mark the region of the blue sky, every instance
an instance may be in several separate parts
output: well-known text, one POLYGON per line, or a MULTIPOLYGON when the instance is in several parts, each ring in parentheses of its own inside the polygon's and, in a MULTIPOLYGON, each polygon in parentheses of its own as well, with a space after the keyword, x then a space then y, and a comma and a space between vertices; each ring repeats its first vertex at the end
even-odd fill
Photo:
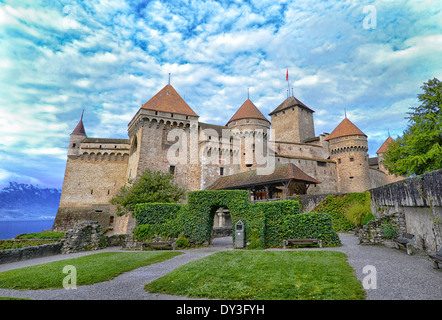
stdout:
POLYGON ((0 1, 0 186, 10 180, 61 188, 64 174, 69 135, 78 122, 83 108, 86 131, 89 137, 127 138, 127 125, 140 106, 166 85, 171 72, 171 83, 197 114, 202 122, 225 124, 246 99, 249 87, 251 100, 266 116, 286 98, 286 69, 295 96, 315 111, 315 133, 331 132, 343 118, 345 108, 348 118, 369 137, 369 153, 372 157, 391 131, 393 137, 401 135, 407 125, 406 114, 410 107, 418 105, 417 96, 423 83, 434 77, 442 80, 442 6, 439 0, 395 1, 391 0, 367 1, 126 1, 119 0, 88 1, 0 1))

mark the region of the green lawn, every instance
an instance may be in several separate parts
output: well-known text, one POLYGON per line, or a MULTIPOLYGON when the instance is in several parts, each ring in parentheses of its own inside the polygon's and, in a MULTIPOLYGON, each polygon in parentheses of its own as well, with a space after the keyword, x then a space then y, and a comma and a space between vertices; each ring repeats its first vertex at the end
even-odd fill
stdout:
POLYGON ((76 268, 77 276, 77 286, 90 284, 110 280, 122 273, 137 268, 166 260, 180 254, 180 252, 166 252, 115 252, 99 253, 72 259, 68 259, 34 266, 11 270, 0 273, 0 288, 25 290, 28 289, 33 290, 40 289, 63 288, 63 280, 68 274, 63 273, 63 268, 67 265, 71 265, 76 268))
POLYGON ((204 298, 224 299, 293 300, 324 300, 328 299, 343 300, 365 299, 365 292, 356 277, 353 270, 347 262, 347 256, 343 253, 331 251, 240 251, 236 250, 216 253, 199 260, 191 262, 176 269, 167 275, 146 285, 145 289, 150 292, 173 294, 204 298))

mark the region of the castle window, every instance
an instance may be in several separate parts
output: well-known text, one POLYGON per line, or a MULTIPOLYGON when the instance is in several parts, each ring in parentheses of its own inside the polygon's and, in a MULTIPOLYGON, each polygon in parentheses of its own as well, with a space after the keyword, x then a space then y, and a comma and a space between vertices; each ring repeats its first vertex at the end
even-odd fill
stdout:
POLYGON ((93 193, 93 189, 91 189, 91 196, 93 193))
POLYGON ((114 216, 110 216, 109 224, 110 223, 111 225, 114 221, 114 216))
POLYGON ((327 164, 326 162, 321 161, 317 161, 317 166, 325 167, 327 164))
POLYGON ((175 166, 170 166, 169 169, 169 173, 173 175, 175 174, 175 166))
POLYGON ((155 115, 158 115, 158 111, 155 111, 155 115))
POLYGON ((222 167, 220 167, 220 176, 223 176, 224 174, 224 168, 222 167))
POLYGON ((76 143, 73 143, 72 147, 75 148, 76 147, 76 143))
POLYGON ((171 117, 173 118, 173 113, 171 113, 171 117))
POLYGON ((109 188, 107 193, 109 196, 110 192, 110 191, 109 188))
POLYGON ((351 176, 348 178, 352 179, 355 177, 351 176))
POLYGON ((354 158, 352 157, 350 157, 350 162, 354 162, 354 158))
POLYGON ((340 165, 341 161, 341 158, 338 158, 338 162, 340 165))

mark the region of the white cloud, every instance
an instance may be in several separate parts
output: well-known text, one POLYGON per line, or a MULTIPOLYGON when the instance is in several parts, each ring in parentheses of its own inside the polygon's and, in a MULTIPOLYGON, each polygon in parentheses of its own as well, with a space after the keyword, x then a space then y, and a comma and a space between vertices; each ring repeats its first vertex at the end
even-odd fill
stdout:
POLYGON ((63 5, 58 3, 42 6, 38 3, 16 2, 0 4, 0 114, 1 146, 17 157, 39 154, 63 169, 67 143, 70 133, 78 122, 82 109, 86 109, 84 120, 88 136, 125 138, 128 123, 140 106, 166 84, 170 72, 172 84, 203 121, 224 125, 246 98, 249 87, 252 100, 266 115, 280 104, 286 95, 285 70, 289 68, 291 86, 296 97, 315 110, 316 132, 331 131, 343 118, 344 110, 368 132, 377 138, 386 127, 398 132, 404 129, 403 114, 416 96, 423 82, 435 76, 442 77, 440 61, 442 42, 442 15, 435 0, 404 3, 374 1, 378 15, 377 29, 368 31, 362 28, 362 4, 350 1, 329 2, 315 1, 251 1, 247 2, 189 1, 152 1, 136 4, 126 1, 109 0, 63 5))

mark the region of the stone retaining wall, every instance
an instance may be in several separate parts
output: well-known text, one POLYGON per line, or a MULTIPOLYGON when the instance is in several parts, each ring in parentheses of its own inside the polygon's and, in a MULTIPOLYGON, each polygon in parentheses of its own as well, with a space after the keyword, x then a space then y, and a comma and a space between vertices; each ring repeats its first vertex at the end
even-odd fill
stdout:
POLYGON ((405 227, 399 231, 414 234, 416 237, 415 248, 430 252, 436 252, 442 245, 442 168, 428 173, 403 180, 370 190, 371 196, 372 211, 375 216, 380 219, 391 216, 404 217, 405 227))
POLYGON ((0 253, 0 264, 8 263, 36 258, 60 254, 63 243, 61 242, 55 242, 57 243, 46 244, 15 249, 1 250, 0 253))

